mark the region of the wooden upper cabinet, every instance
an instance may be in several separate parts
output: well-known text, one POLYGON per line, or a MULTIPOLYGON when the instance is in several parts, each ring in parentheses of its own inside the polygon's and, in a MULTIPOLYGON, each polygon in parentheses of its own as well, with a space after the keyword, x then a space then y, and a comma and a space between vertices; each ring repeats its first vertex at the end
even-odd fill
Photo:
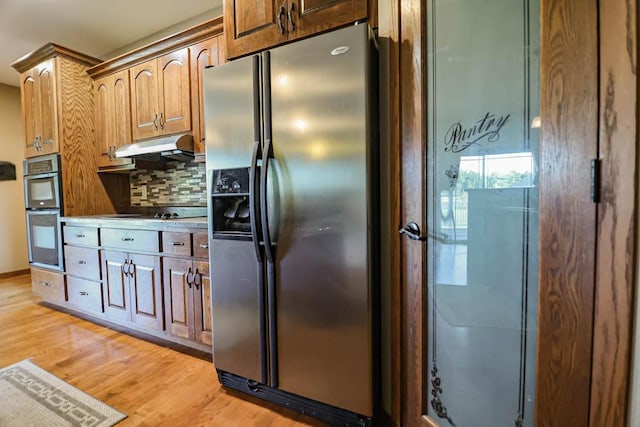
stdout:
POLYGON ((277 0, 258 0, 251 2, 240 0, 224 0, 224 17, 223 22, 228 58, 234 58, 286 42, 288 37, 284 27, 286 19, 284 15, 286 9, 282 9, 283 14, 279 16, 280 7, 287 4, 277 0))
POLYGON ((190 82, 189 57, 189 52, 188 48, 184 48, 166 55, 158 59, 159 85, 159 121, 160 133, 169 134, 184 132, 191 130, 190 82))
POLYGON ((191 61, 191 100, 192 122, 194 142, 194 154, 197 156, 203 156, 205 152, 204 138, 205 138, 203 113, 204 109, 203 84, 203 70, 209 66, 218 66, 221 62, 220 57, 221 49, 220 45, 224 43, 223 36, 217 36, 199 43, 189 48, 191 61))
POLYGON ((131 163, 130 159, 115 157, 115 150, 124 145, 131 143, 131 124, 130 99, 128 69, 105 77, 95 81, 94 92, 96 120, 96 163, 99 168, 131 163))
POLYGON ((35 74, 37 70, 33 69, 26 72, 21 75, 21 91, 23 119, 25 139, 25 157, 29 158, 39 154, 36 143, 37 130, 39 119, 40 110, 39 105, 39 97, 35 74))
POLYGON ((367 18, 368 14, 368 0, 335 0, 331 1, 321 0, 287 0, 289 1, 262 0, 255 2, 247 2, 240 0, 224 0, 224 30, 226 37, 226 54, 228 58, 234 58, 269 48, 293 40, 319 33, 367 18))
POLYGON ((58 124, 56 98, 56 87, 55 58, 51 58, 35 66, 21 75, 21 89, 23 116, 25 132, 25 157, 30 157, 53 153, 59 151, 57 132, 58 132, 58 124))
POLYGON ((341 26, 367 18, 367 0, 336 0, 332 1, 320 0, 290 0, 288 4, 287 22, 290 33, 290 39, 304 37, 314 34, 326 31, 333 28, 341 26))
POLYGON ((149 138, 158 135, 159 130, 158 121, 159 106, 158 101, 158 84, 157 61, 153 60, 130 68, 131 94, 132 131, 134 140, 149 138))
POLYGON ((131 93, 131 109, 133 128, 133 140, 139 140, 157 136, 189 131, 191 127, 189 64, 189 52, 187 47, 135 66, 130 69, 131 93))

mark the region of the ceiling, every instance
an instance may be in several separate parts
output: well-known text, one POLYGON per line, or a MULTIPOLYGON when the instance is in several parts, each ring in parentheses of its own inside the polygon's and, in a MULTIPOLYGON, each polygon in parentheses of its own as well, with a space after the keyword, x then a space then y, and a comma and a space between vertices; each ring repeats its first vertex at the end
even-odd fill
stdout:
POLYGON ((124 46, 133 46, 135 42, 157 33, 160 39, 163 31, 170 27, 165 33, 169 34, 208 19, 208 15, 215 16, 220 14, 222 0, 90 0, 0 0, 0 82, 14 86, 19 86, 19 75, 10 65, 15 60, 51 41, 68 48, 102 59, 108 59, 124 46))

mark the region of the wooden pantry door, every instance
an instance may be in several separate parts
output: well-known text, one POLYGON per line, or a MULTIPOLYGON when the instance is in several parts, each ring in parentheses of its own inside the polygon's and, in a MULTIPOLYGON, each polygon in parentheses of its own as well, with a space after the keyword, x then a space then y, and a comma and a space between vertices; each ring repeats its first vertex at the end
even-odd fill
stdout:
POLYGON ((396 425, 488 426, 499 425, 576 426, 625 425, 634 256, 635 172, 637 113, 637 6, 620 0, 599 9, 595 0, 488 1, 480 9, 474 1, 415 0, 379 2, 383 60, 389 61, 390 177, 391 219, 391 379, 391 417, 396 425), (416 232, 413 221, 426 241, 412 240, 406 235, 416 232), (394 228, 406 227, 405 237, 395 236, 394 228), (593 164, 601 179, 592 186, 593 164))

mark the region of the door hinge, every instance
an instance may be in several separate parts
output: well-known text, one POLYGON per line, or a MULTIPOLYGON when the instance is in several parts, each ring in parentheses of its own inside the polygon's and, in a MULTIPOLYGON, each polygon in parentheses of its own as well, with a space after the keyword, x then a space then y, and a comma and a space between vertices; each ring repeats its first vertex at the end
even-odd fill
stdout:
POLYGON ((594 203, 600 203, 601 172, 601 161, 598 159, 591 159, 591 187, 590 191, 591 195, 591 201, 594 203))

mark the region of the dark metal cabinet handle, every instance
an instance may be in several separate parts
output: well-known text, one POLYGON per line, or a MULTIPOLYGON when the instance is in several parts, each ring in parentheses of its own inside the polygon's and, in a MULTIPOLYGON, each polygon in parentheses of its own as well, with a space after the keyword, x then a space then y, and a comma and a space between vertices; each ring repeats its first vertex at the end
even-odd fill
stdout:
POLYGON ((165 122, 163 117, 163 113, 160 113, 159 116, 159 121, 160 129, 164 130, 164 126, 165 122))
POLYGON ((46 281, 45 281, 41 283, 43 284, 42 285, 46 287, 52 287, 52 284, 46 281))
POLYGON ((399 232, 401 235, 405 235, 412 240, 421 241, 425 241, 429 238, 426 236, 421 236, 420 228, 417 223, 413 222, 409 222, 406 226, 400 229, 399 232))
POLYGON ((86 291, 80 291, 79 294, 83 296, 87 296, 90 294, 86 291))
POLYGON ((177 242, 171 242, 171 245, 174 246, 183 246, 186 244, 183 242, 179 242, 175 241, 177 242))
POLYGON ((124 237, 120 240, 125 241, 134 241, 134 238, 130 237, 124 237))
POLYGON ((130 277, 134 277, 135 273, 135 267, 136 267, 134 263, 130 260, 128 262, 128 273, 130 277))
POLYGON ((290 31, 292 32, 296 30, 296 25, 294 19, 294 14, 293 14, 295 7, 295 3, 291 2, 290 5, 287 17, 288 19, 290 31))
POLYGON ((193 278, 193 274, 191 268, 189 268, 186 277, 186 281, 189 288, 191 288, 192 284, 194 283, 193 278))
POLYGON ((280 33, 283 34, 285 33, 285 29, 282 23, 282 19, 286 14, 286 9, 283 3, 279 9, 278 15, 277 18, 277 22, 280 33))
POLYGON ((129 276, 128 269, 128 260, 124 262, 121 267, 121 270, 124 276, 127 277, 129 276), (127 270, 125 270, 125 266, 127 266, 127 270))
POLYGON ((194 284, 196 289, 200 289, 199 288, 202 282, 202 277, 197 268, 196 268, 194 276, 193 281, 194 284))
POLYGON ((154 117, 152 122, 155 130, 157 131, 158 130, 157 115, 158 117, 157 113, 153 115, 155 116, 154 117))
POLYGON ((78 259, 77 264, 81 265, 85 265, 88 263, 84 260, 79 260, 78 259))
POLYGON ((207 244, 200 244, 199 247, 203 249, 208 249, 209 247, 209 245, 207 244))
POLYGON ((86 237, 85 234, 81 233, 75 234, 75 237, 78 238, 84 238, 86 237))

